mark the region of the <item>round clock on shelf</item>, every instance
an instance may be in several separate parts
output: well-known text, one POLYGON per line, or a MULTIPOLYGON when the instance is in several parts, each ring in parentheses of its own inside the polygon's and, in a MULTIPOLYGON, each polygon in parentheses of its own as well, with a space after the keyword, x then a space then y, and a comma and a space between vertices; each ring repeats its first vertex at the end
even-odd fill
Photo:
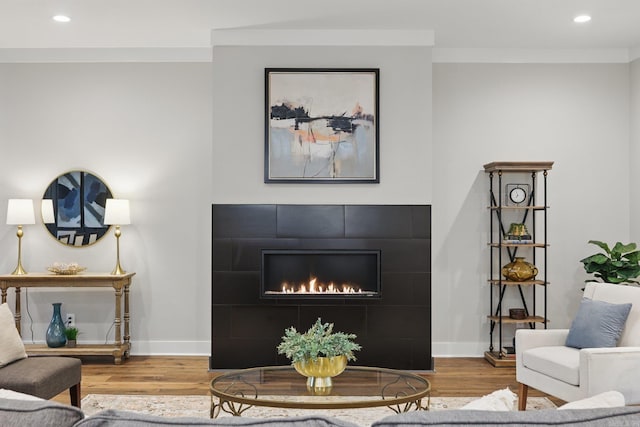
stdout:
POLYGON ((529 195, 529 184, 507 184, 505 189, 506 197, 506 205, 517 206, 527 205, 527 199, 529 195))

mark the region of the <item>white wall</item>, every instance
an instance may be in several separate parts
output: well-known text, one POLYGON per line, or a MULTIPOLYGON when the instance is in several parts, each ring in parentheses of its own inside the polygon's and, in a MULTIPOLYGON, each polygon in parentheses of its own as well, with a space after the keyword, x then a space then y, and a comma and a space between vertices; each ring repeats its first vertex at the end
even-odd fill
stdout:
MULTIPOLYGON (((0 137, 2 152, 0 159, 0 224, 5 224, 6 200, 14 197, 40 199, 45 189, 56 176, 71 169, 87 169, 103 177, 115 196, 131 200, 132 225, 124 226, 121 241, 121 259, 124 269, 136 272, 131 290, 133 354, 164 353, 208 353, 210 349, 210 265, 211 105, 211 64, 205 63, 114 63, 77 64, 0 64, 0 137)), ((33 320, 33 339, 42 342, 51 313, 50 302, 63 302, 63 312, 75 312, 82 335, 78 339, 87 342, 104 342, 114 315, 112 291, 40 291, 33 289, 28 292, 28 307, 33 320)), ((115 266, 115 240, 112 233, 91 247, 82 249, 65 247, 52 239, 38 220, 39 224, 24 227, 23 258, 26 271, 42 271, 54 261, 76 261, 93 271, 108 272, 115 266)), ((17 248, 15 227, 2 225, 0 229, 0 272, 9 273, 15 267, 17 248)), ((28 316, 23 312, 23 336, 30 342, 31 336, 28 316)))
POLYGON ((628 160, 629 128, 629 84, 627 64, 598 65, 472 64, 434 64, 434 132, 433 263, 434 351, 435 355, 454 354, 480 354, 488 348, 488 323, 486 317, 489 311, 488 268, 488 180, 482 165, 494 161, 555 161, 553 168, 549 174, 548 215, 549 267, 549 310, 550 328, 568 327, 579 302, 582 283, 587 276, 578 260, 597 251, 595 246, 586 244, 589 239, 609 241, 629 241, 629 164, 628 160))
POLYGON ((213 190, 212 199, 214 203, 241 203, 412 204, 430 203, 432 195, 431 115, 431 48, 420 47, 215 47, 213 53, 214 126, 213 131, 213 190), (380 68, 380 184, 264 184, 264 71, 265 67, 307 67, 380 68))
MULTIPOLYGON (((632 66, 631 87, 628 64, 573 65, 437 64, 432 68, 430 48, 366 47, 215 47, 212 63, 0 64, 0 183, 0 224, 4 224, 8 197, 40 198, 49 182, 63 171, 85 168, 103 177, 117 197, 132 199, 132 225, 123 227, 122 262, 125 269, 137 272, 132 290, 132 334, 134 354, 210 354, 210 203, 433 203, 433 331, 435 355, 480 355, 488 347, 487 179, 481 165, 495 160, 552 160, 556 162, 549 176, 550 327, 567 327, 578 305, 581 283, 586 277, 578 260, 596 250, 585 243, 590 239, 630 241, 630 219, 639 213, 638 201, 628 202, 634 188, 629 175, 630 103, 638 116, 640 71, 637 61, 632 66), (379 67, 381 83, 381 183, 376 185, 267 185, 263 183, 264 105, 264 67, 316 67, 320 64, 327 67, 379 67)), ((63 301, 63 311, 75 311, 85 341, 103 342, 113 315, 110 292, 46 291, 31 290, 28 297, 35 339, 42 341, 51 312, 50 302, 63 301)), ((77 261, 95 271, 111 271, 115 261, 115 242, 111 235, 90 248, 78 250, 57 244, 40 224, 26 227, 23 256, 26 269, 39 272, 54 261, 77 261)), ((16 245, 15 228, 0 225, 0 271, 8 273, 15 267, 16 245)), ((637 157, 640 144, 635 120, 631 162, 637 157)))
POLYGON ((640 171, 638 166, 640 165, 640 58, 630 63, 630 82, 631 86, 630 93, 630 115, 631 119, 630 128, 631 133, 630 140, 630 154, 629 159, 630 165, 630 181, 631 183, 629 197, 631 201, 631 233, 630 241, 636 242, 640 242, 640 186, 636 185, 640 180, 640 171))

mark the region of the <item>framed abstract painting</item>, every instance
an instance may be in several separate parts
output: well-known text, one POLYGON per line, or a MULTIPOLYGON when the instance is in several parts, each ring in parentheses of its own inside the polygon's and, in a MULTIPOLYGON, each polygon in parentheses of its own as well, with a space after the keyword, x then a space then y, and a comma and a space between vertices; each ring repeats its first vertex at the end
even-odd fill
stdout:
POLYGON ((379 183, 379 69, 305 68, 265 68, 265 162, 264 183, 379 183))

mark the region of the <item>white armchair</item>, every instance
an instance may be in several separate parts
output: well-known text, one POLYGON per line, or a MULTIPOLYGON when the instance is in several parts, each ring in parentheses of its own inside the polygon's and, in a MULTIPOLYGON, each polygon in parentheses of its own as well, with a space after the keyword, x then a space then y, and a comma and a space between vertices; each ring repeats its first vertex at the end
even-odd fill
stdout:
POLYGON ((617 390, 623 394, 627 405, 640 403, 640 287, 591 282, 585 286, 584 297, 616 304, 633 303, 617 347, 603 348, 588 348, 578 349, 564 346, 569 329, 545 330, 520 329, 516 331, 516 378, 519 383, 519 410, 525 410, 528 386, 566 401, 573 401, 589 397, 610 390, 617 390))

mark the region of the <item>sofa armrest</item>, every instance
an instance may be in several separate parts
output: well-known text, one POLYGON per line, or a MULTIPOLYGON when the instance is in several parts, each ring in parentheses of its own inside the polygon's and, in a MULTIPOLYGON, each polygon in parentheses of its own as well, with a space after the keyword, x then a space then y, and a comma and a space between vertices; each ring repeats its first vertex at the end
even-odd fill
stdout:
POLYGON ((42 426, 71 427, 84 418, 84 413, 78 408, 61 404, 56 402, 38 399, 39 400, 28 399, 0 398, 0 426, 42 426))
POLYGON ((588 396, 611 390, 616 390, 624 394, 627 405, 640 403, 640 390, 638 386, 640 382, 640 347, 615 347, 611 348, 589 348, 580 350, 580 382, 581 388, 585 388, 588 396))

